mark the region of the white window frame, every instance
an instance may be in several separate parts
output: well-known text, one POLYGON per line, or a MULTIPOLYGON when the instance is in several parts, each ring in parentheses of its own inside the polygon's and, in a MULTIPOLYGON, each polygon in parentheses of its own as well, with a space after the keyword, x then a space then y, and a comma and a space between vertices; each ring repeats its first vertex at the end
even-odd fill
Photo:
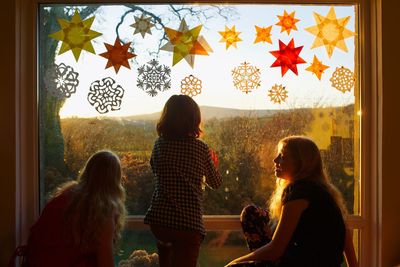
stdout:
MULTIPOLYGON (((297 0, 263 0, 243 1, 235 0, 225 1, 221 0, 217 3, 237 3, 288 4, 355 5, 359 15, 356 24, 358 28, 358 34, 355 38, 358 43, 359 67, 358 83, 363 93, 360 101, 362 113, 361 118, 361 143, 360 160, 361 168, 360 172, 362 179, 360 190, 360 215, 350 216, 347 223, 351 228, 360 230, 360 245, 359 254, 360 266, 381 266, 381 204, 382 194, 381 190, 382 116, 382 109, 381 74, 381 56, 380 0, 309 0, 305 1, 297 0)), ((16 237, 17 243, 22 244, 26 242, 30 227, 39 215, 39 164, 37 90, 37 22, 39 5, 49 3, 71 4, 100 3, 138 3, 142 4, 161 3, 191 3, 191 1, 151 1, 145 0, 139 1, 115 0, 78 0, 74 1, 66 0, 16 0, 16 100, 16 178, 16 237)), ((240 230, 239 216, 208 215, 204 217, 206 229, 210 231, 227 230, 240 230)), ((127 220, 127 227, 134 229, 148 229, 143 223, 143 216, 129 216, 127 220)), ((197 3, 215 3, 214 1, 196 0, 197 3)))

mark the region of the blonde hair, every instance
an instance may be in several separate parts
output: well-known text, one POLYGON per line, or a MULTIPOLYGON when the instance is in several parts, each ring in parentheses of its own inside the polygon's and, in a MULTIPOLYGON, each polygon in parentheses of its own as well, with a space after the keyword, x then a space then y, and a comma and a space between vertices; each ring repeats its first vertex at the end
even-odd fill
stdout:
POLYGON ((100 232, 107 220, 111 217, 115 218, 114 245, 121 237, 121 232, 123 228, 126 214, 125 205, 125 191, 122 185, 122 177, 119 157, 110 151, 99 151, 91 156, 82 170, 77 182, 71 182, 63 186, 58 193, 59 194, 68 190, 71 192, 71 200, 66 209, 65 216, 67 229, 71 230, 72 234, 71 238, 74 245, 78 246, 83 250, 90 248, 99 241, 100 232))
MULTIPOLYGON (((280 140, 277 146, 290 152, 291 154, 297 162, 299 166, 298 170, 293 180, 306 179, 316 182, 324 187, 331 196, 341 211, 344 220, 348 214, 343 197, 339 190, 331 183, 324 169, 320 152, 314 141, 307 137, 303 136, 290 136, 280 140)), ((284 179, 277 178, 274 192, 273 192, 269 201, 269 210, 271 219, 276 222, 278 221, 281 213, 282 205, 282 195, 287 186, 292 182, 284 179)))

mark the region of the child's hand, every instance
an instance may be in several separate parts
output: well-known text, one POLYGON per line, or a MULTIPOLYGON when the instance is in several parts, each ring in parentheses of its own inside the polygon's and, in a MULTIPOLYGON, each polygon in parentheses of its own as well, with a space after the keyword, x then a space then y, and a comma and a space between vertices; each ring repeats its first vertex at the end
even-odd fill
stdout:
POLYGON ((209 149, 211 157, 211 158, 213 161, 216 168, 218 168, 219 164, 219 160, 217 154, 211 149, 209 149))

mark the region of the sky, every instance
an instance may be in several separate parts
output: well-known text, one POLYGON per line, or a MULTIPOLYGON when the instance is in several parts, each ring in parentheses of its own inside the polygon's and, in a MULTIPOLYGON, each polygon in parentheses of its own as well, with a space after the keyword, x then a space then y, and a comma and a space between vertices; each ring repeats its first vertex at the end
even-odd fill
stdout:
MULTIPOLYGON (((172 52, 160 50, 157 60, 171 68, 171 89, 152 97, 136 86, 138 75, 137 68, 154 58, 149 52, 158 50, 158 42, 163 33, 163 28, 152 28, 152 34, 144 37, 139 34, 134 35, 134 28, 129 26, 135 22, 134 16, 141 16, 140 12, 128 14, 119 29, 121 39, 125 42, 131 42, 136 56, 134 61, 130 62, 130 69, 121 67, 117 75, 112 67, 105 69, 108 60, 98 55, 106 51, 104 43, 114 44, 116 36, 116 27, 122 14, 126 11, 126 7, 106 5, 97 10, 91 29, 103 33, 92 42, 96 53, 95 55, 83 50, 77 63, 71 51, 56 56, 56 64, 63 63, 72 67, 79 75, 79 85, 76 92, 67 99, 60 112, 61 118, 70 117, 126 116, 159 112, 169 97, 174 94, 180 94, 180 81, 191 74, 202 81, 202 92, 193 99, 201 106, 213 106, 240 109, 280 109, 321 106, 340 106, 354 103, 354 91, 343 93, 332 87, 329 80, 336 68, 343 66, 354 72, 355 37, 345 39, 348 53, 336 48, 329 59, 324 46, 311 49, 315 37, 304 29, 315 25, 314 12, 326 16, 331 6, 299 5, 240 5, 229 5, 235 9, 236 14, 227 21, 209 11, 210 18, 202 21, 188 16, 185 18, 190 29, 203 24, 200 34, 204 37, 214 51, 208 56, 196 55, 193 69, 184 59, 172 67, 172 52), (87 97, 91 83, 109 76, 125 90, 120 110, 112 111, 102 115, 88 102, 87 97), (276 58, 269 52, 279 50, 278 39, 286 44, 293 38, 296 47, 303 46, 300 56, 308 63, 297 65, 298 76, 289 70, 282 78, 280 67, 270 68, 276 58), (231 72, 244 61, 259 68, 261 73, 261 86, 247 94, 234 87, 231 72), (296 23, 297 31, 292 30, 290 34, 280 31, 280 26, 274 25, 279 21, 277 15, 283 15, 285 9, 289 13, 295 11, 295 15, 300 21, 296 23), (241 32, 239 36, 243 41, 237 43, 237 48, 232 46, 226 49, 218 32, 224 30, 225 26, 235 26, 237 31, 241 32), (288 90, 288 98, 281 104, 273 103, 268 96, 268 91, 274 84, 282 84, 288 90), (262 42, 254 44, 256 34, 255 26, 264 27, 273 25, 271 34, 272 44, 262 42), (321 82, 313 73, 305 70, 312 62, 314 55, 325 65, 329 66, 322 76, 321 82)), ((142 5, 144 9, 159 15, 168 28, 178 29, 181 20, 173 17, 166 5, 142 5)), ((337 18, 351 16, 346 28, 355 32, 355 6, 334 6, 337 18)), ((210 8, 206 5, 201 5, 196 8, 210 8)))

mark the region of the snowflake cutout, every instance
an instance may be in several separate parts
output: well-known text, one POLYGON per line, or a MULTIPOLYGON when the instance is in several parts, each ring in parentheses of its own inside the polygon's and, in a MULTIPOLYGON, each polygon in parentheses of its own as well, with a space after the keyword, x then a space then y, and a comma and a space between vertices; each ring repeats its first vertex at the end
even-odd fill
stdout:
POLYGON ((330 79, 331 82, 333 87, 340 91, 344 93, 347 91, 351 91, 351 90, 354 86, 356 80, 353 72, 346 68, 342 66, 341 68, 337 68, 330 79))
POLYGON ((285 86, 275 84, 269 91, 268 97, 269 96, 272 102, 280 104, 285 101, 288 96, 287 94, 288 92, 285 86))
POLYGON ((236 88, 246 93, 246 94, 259 87, 260 85, 260 71, 258 67, 253 66, 246 62, 245 62, 240 65, 232 70, 232 74, 234 85, 236 88))
POLYGON ((90 104, 95 107, 95 108, 100 114, 104 114, 111 111, 119 110, 121 105, 123 94, 124 96, 124 89, 119 85, 115 84, 115 82, 112 78, 108 77, 101 80, 102 81, 98 80, 94 81, 90 86, 89 93, 87 98, 90 104))
POLYGON ((189 76, 184 78, 181 82, 181 93, 187 95, 191 97, 193 97, 201 93, 202 85, 202 81, 194 76, 193 75, 189 75, 189 76))
POLYGON ((76 92, 76 89, 79 84, 78 78, 79 74, 70 66, 69 66, 62 63, 58 65, 56 64, 50 67, 48 72, 46 76, 47 86, 50 93, 54 96, 60 99, 65 97, 68 98, 74 93, 76 92))
POLYGON ((171 88, 171 80, 170 78, 171 70, 168 66, 159 64, 159 62, 155 59, 154 59, 145 64, 139 67, 138 70, 137 87, 145 91, 151 96, 153 97, 157 95, 159 91, 165 91, 171 88))

